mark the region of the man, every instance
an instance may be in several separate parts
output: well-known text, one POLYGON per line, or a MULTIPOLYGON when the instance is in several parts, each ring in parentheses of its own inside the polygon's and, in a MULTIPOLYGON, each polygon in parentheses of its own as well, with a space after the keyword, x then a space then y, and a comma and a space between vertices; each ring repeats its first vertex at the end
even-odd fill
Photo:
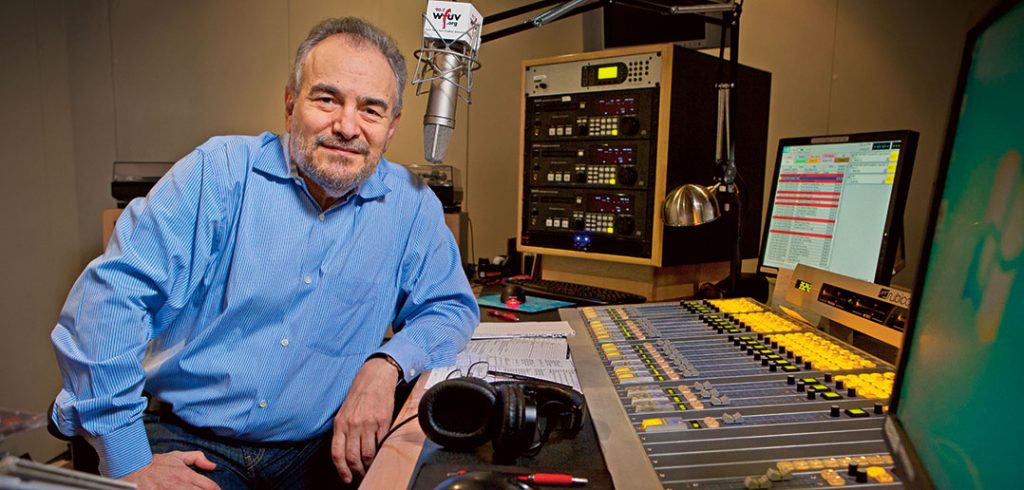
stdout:
POLYGON ((125 209, 105 254, 89 264, 72 289, 52 336, 64 381, 52 415, 62 433, 84 435, 99 453, 102 473, 138 483, 141 488, 182 487, 323 486, 328 475, 348 483, 364 473, 392 419, 395 386, 429 368, 452 361, 479 320, 477 306, 460 267, 460 258, 436 197, 405 169, 381 158, 400 120, 405 61, 391 38, 362 20, 330 19, 315 27, 298 50, 285 96, 286 136, 215 137, 178 162, 145 199, 136 199, 125 209), (389 324, 396 334, 381 347, 389 324), (146 412, 146 393, 156 409, 146 412))

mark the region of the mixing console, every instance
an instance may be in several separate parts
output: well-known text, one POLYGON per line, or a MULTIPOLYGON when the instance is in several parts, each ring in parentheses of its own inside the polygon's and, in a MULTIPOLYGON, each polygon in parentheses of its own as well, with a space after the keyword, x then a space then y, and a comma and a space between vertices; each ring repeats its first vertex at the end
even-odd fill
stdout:
POLYGON ((892 367, 864 352, 844 344, 799 321, 784 316, 751 299, 743 299, 581 308, 579 312, 597 346, 597 351, 630 422, 662 484, 667 488, 794 488, 873 484, 875 488, 898 487, 881 429, 894 377, 892 367))

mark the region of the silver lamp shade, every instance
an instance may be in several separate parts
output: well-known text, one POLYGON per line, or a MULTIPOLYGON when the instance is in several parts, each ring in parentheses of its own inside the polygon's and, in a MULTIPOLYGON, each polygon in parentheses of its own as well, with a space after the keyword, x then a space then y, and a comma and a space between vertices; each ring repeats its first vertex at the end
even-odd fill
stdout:
POLYGON ((711 186, 711 188, 694 184, 685 184, 670 191, 664 202, 663 222, 668 226, 676 227, 695 226, 714 221, 721 215, 715 193, 717 185, 711 186))

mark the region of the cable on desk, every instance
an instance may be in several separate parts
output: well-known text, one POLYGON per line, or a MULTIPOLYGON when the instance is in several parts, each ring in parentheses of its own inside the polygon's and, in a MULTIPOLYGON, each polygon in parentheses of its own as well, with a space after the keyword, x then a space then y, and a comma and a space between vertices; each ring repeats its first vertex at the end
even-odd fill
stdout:
POLYGON ((385 434, 377 444, 376 451, 379 452, 387 438, 392 435, 395 431, 411 421, 418 417, 418 412, 410 416, 395 425, 387 432, 385 434))

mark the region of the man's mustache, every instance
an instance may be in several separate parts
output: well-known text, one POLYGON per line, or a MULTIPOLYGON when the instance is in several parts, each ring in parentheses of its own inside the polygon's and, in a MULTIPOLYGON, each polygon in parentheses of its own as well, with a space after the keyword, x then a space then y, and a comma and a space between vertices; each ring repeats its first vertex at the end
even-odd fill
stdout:
POLYGON ((369 151, 369 147, 367 143, 357 140, 346 141, 339 138, 322 135, 317 135, 315 141, 317 145, 324 146, 328 146, 334 148, 338 148, 346 151, 355 152, 365 156, 369 151))

